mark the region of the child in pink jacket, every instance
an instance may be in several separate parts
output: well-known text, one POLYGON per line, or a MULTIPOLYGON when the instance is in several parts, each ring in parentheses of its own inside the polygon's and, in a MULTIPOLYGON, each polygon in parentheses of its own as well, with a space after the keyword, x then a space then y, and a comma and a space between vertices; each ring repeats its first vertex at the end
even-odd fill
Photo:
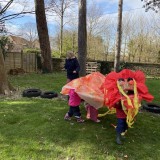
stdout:
POLYGON ((67 120, 71 120, 71 118, 74 114, 74 117, 78 120, 76 121, 81 123, 85 121, 81 118, 81 114, 79 106, 81 102, 81 98, 76 94, 78 93, 75 93, 74 89, 71 89, 69 92, 69 100, 68 102, 69 106, 69 110, 65 115, 64 119, 67 120))

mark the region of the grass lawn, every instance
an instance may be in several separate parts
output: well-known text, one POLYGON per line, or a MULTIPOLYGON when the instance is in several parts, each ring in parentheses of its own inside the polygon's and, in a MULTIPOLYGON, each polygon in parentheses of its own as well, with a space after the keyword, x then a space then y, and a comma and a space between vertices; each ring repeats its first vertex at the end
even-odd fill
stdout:
MULTIPOLYGON (((124 145, 117 145, 115 142, 115 129, 110 125, 111 123, 116 124, 116 120, 115 115, 109 115, 101 118, 101 123, 97 123, 87 120, 82 124, 77 123, 74 119, 69 122, 63 120, 64 115, 68 110, 67 101, 59 98, 52 99, 32 98, 25 98, 21 97, 21 93, 24 89, 31 88, 38 88, 44 91, 55 91, 59 92, 66 81, 65 73, 55 73, 53 74, 36 74, 15 76, 11 76, 10 79, 11 83, 19 90, 18 93, 10 97, 1 97, 0 102, 0 160, 121 160, 125 159, 132 160, 156 160, 160 159, 160 126, 159 128, 160 120, 160 115, 142 111, 137 117, 133 128, 129 129, 124 145)), ((160 80, 149 79, 147 83, 149 90, 155 97, 155 102, 159 102, 160 92, 160 80)), ((86 113, 82 104, 81 109, 84 119, 86 113)), ((99 111, 101 113, 107 110, 104 108, 99 111)))

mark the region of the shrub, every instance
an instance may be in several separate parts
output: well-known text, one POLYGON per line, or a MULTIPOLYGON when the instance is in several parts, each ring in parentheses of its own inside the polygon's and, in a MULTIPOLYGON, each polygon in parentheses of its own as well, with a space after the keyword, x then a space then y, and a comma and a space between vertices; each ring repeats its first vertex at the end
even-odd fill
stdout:
POLYGON ((40 49, 27 48, 23 50, 23 53, 27 54, 31 53, 40 54, 40 49))

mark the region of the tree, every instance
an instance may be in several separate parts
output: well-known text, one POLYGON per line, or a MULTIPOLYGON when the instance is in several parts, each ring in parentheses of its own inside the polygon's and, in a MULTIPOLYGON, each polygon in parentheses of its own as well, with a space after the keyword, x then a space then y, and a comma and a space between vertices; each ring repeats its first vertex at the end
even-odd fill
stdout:
POLYGON ((102 39, 102 35, 104 37, 104 34, 106 34, 108 29, 109 19, 105 17, 103 17, 103 10, 99 7, 101 6, 96 5, 95 1, 92 1, 92 2, 87 9, 87 34, 87 58, 94 59, 100 59, 104 54, 105 50, 104 45, 104 41, 103 41, 108 35, 105 36, 105 38, 102 39))
MULTIPOLYGON (((4 22, 12 19, 19 18, 26 14, 30 14, 35 13, 35 11, 31 9, 32 10, 26 10, 27 6, 26 0, 21 0, 21 2, 20 2, 17 0, 8 0, 8 1, 6 0, 5 2, 6 4, 2 7, 1 7, 0 14, 0 23, 4 23, 4 22), (16 13, 12 12, 7 12, 10 7, 11 9, 11 5, 13 4, 17 4, 16 3, 20 4, 24 7, 22 9, 17 11, 16 13)), ((1 5, 1 4, 0 2, 0 7, 1 5)))
POLYGON ((5 13, 6 11, 10 6, 13 2, 13 0, 9 0, 3 8, 1 6, 0 15, 1 15, 5 13))
POLYGON ((0 38, 0 45, 1 51, 3 55, 3 56, 5 60, 6 53, 7 49, 6 51, 6 47, 9 42, 8 37, 2 36, 0 38))
MULTIPOLYGON (((73 31, 64 31, 64 35, 63 46, 63 50, 65 54, 68 50, 75 52, 79 51, 78 50, 77 40, 76 42, 76 40, 78 36, 76 35, 78 34, 73 31)), ((66 57, 66 54, 63 55, 66 57)))
POLYGON ((139 35, 133 37, 128 43, 128 51, 129 55, 132 55, 132 62, 146 62, 155 63, 159 63, 159 49, 160 47, 159 42, 159 38, 154 35, 154 33, 145 33, 143 30, 142 32, 138 34, 139 35))
MULTIPOLYGON (((9 94, 11 90, 15 89, 12 87, 8 81, 7 75, 5 67, 4 59, 5 53, 5 47, 7 43, 8 40, 4 37, 2 37, 0 41, 0 94, 9 94)), ((1 6, 0 15, 0 19, 1 19, 3 15, 11 4, 12 4, 13 0, 9 1, 3 8, 1 6)), ((0 29, 0 33, 3 33, 5 30, 4 25, 4 21, 2 21, 0 20, 1 27, 0 29)))
POLYGON ((122 53, 121 59, 124 61, 126 61, 127 48, 127 44, 132 32, 134 31, 132 30, 134 25, 132 22, 132 15, 131 15, 127 13, 128 14, 124 14, 123 18, 122 33, 123 33, 122 36, 122 45, 123 43, 121 50, 121 55, 122 53))
POLYGON ((160 36, 160 13, 158 13, 158 17, 157 18, 157 14, 152 15, 152 24, 151 22, 152 29, 156 31, 159 36, 160 36))
POLYGON ((40 46, 42 57, 42 69, 44 73, 52 72, 52 68, 51 51, 49 38, 48 31, 46 18, 45 9, 44 0, 35 0, 35 11, 36 15, 37 29, 39 38, 40 46))
POLYGON ((36 24, 31 22, 29 22, 25 23, 20 29, 20 32, 21 36, 28 40, 29 42, 29 46, 27 47, 31 48, 34 48, 34 42, 37 38, 38 37, 37 33, 37 29, 36 24))
POLYGON ((8 80, 6 71, 5 66, 4 57, 4 53, 2 52, 6 52, 4 50, 7 43, 6 39, 4 38, 5 39, 1 39, 0 48, 0 94, 5 94, 7 95, 11 93, 9 92, 15 89, 10 85, 10 84, 8 80), (3 47, 3 51, 2 49, 3 47))
POLYGON ((13 2, 13 0, 11 0, 8 2, 7 3, 4 7, 1 6, 1 2, 0 5, 0 33, 6 32, 5 25, 5 21, 3 20, 4 16, 4 15, 6 11, 10 6, 13 2))
MULTIPOLYGON (((77 41, 78 37, 77 32, 76 32, 72 30, 64 30, 63 37, 63 54, 61 56, 63 58, 67 57, 66 56, 66 52, 69 51, 77 52, 78 50, 78 45, 77 41)), ((54 41, 54 45, 52 54, 53 56, 58 58, 59 57, 60 57, 60 54, 58 49, 59 43, 59 34, 57 34, 53 41, 54 41)))
POLYGON ((151 9, 152 10, 156 12, 158 12, 160 8, 160 0, 142 0, 140 1, 144 1, 145 5, 142 7, 144 7, 146 12, 151 9))
POLYGON ((4 60, 1 48, 0 49, 0 94, 9 94, 10 89, 9 88, 7 77, 6 71, 5 68, 4 60))
POLYGON ((86 63, 87 47, 87 36, 86 21, 86 0, 79 0, 79 14, 78 29, 78 58, 80 65, 81 69, 80 70, 80 76, 85 76, 86 74, 86 63))
POLYGON ((65 22, 64 24, 64 19, 65 13, 67 10, 68 9, 72 7, 73 5, 74 0, 50 0, 50 5, 52 8, 52 12, 53 10, 60 19, 60 56, 62 55, 63 49, 63 33, 65 22))
MULTIPOLYGON (((35 14, 34 6, 33 8, 29 7, 29 5, 31 2, 32 1, 22 0, 2 0, 4 1, 0 2, 0 24, 6 21, 8 21, 16 18, 20 18, 27 14, 35 14), (16 12, 10 11, 12 12, 6 12, 10 9, 8 8, 12 8, 12 10, 15 6, 14 5, 16 4, 21 5, 21 7, 15 10, 17 10, 16 12), (2 3, 6 5, 3 5, 3 8, 1 4, 2 4, 2 3), (22 6, 22 10, 21 8, 22 6)), ((49 11, 51 8, 51 6, 48 6, 44 9, 47 11, 49 11)), ((47 0, 45 0, 46 3, 47 0)))
POLYGON ((103 10, 99 7, 101 6, 97 6, 95 2, 92 1, 91 5, 88 7, 87 14, 87 26, 88 36, 94 35, 96 36, 101 32, 106 29, 106 25, 105 21, 107 21, 103 18, 104 23, 102 23, 103 10))
POLYGON ((122 12, 123 4, 123 0, 119 0, 118 15, 118 21, 117 34, 116 49, 115 58, 114 65, 114 69, 117 73, 119 71, 120 61, 121 44, 122 32, 122 12))

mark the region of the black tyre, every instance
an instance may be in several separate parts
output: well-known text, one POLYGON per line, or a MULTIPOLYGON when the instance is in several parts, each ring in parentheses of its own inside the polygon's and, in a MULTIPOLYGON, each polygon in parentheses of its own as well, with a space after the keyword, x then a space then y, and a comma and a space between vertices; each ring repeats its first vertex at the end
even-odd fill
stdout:
POLYGON ((24 89, 22 96, 25 97, 37 97, 41 95, 41 90, 39 89, 26 89, 25 91, 24 89))
POLYGON ((143 109, 144 109, 150 112, 156 113, 160 113, 160 105, 159 104, 151 103, 145 103, 147 104, 143 104, 143 109))
POLYGON ((49 92, 45 92, 41 93, 41 98, 49 98, 49 99, 53 98, 58 97, 58 94, 56 92, 52 91, 47 91, 49 92))

